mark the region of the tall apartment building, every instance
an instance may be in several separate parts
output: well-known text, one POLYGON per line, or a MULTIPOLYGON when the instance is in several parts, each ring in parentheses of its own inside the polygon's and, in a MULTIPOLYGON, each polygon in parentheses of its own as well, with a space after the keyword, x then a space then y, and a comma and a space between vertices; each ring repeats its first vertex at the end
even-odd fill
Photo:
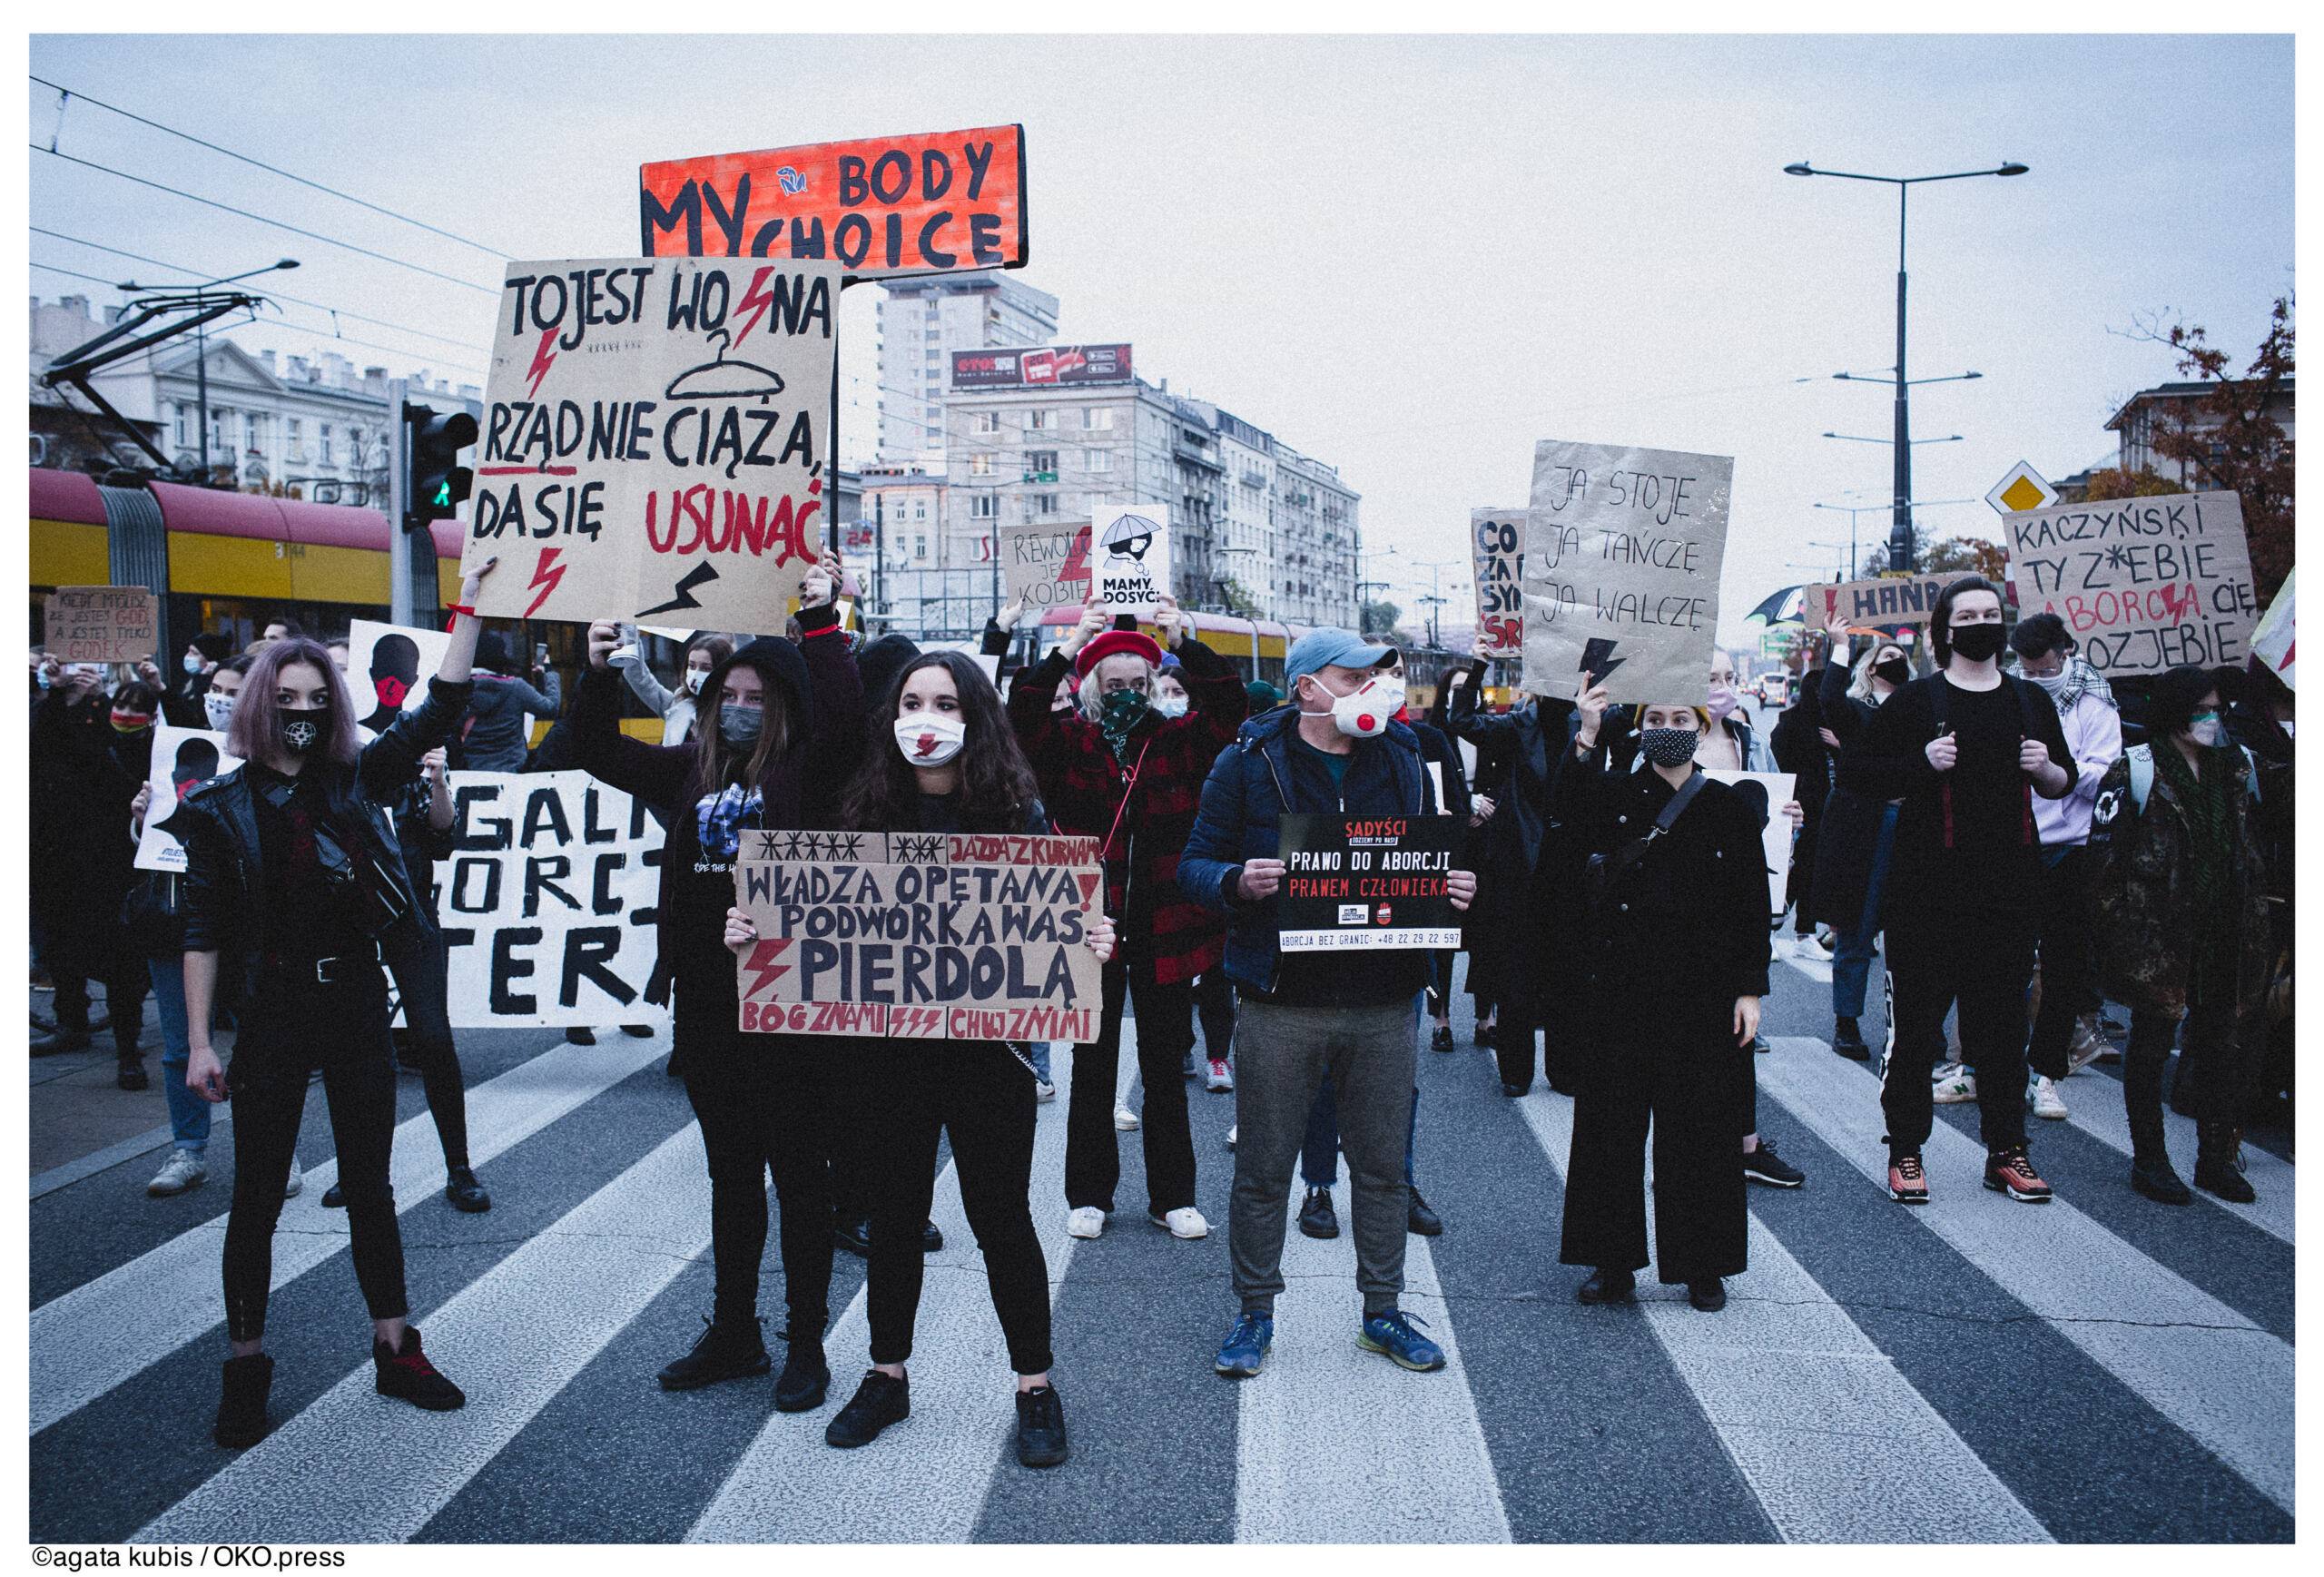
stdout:
POLYGON ((885 281, 877 307, 880 434, 879 458, 883 465, 918 466, 940 474, 945 467, 946 429, 942 415, 953 351, 1046 344, 1057 337, 1059 298, 1030 287, 1002 271, 980 271, 885 281))

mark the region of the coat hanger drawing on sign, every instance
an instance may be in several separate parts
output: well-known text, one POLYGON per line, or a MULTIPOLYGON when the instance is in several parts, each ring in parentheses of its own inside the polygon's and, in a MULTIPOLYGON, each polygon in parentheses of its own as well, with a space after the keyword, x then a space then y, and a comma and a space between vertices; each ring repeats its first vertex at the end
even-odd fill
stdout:
POLYGON ((751 362, 726 359, 730 338, 724 329, 713 330, 708 337, 719 342, 714 360, 684 370, 673 378, 665 390, 665 399, 764 399, 783 393, 785 386, 780 375, 751 362))

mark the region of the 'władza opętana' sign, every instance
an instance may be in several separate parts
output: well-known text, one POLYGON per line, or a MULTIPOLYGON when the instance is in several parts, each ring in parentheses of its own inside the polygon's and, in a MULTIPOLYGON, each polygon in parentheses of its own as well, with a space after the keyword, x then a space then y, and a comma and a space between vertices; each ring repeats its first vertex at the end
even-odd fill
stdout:
POLYGON ((496 554, 503 561, 479 595, 482 616, 586 620, 624 618, 745 632, 781 633, 786 608, 821 550, 830 491, 822 457, 827 455, 839 270, 822 262, 623 259, 510 263, 497 321, 463 572, 496 554))
POLYGON ((2021 617, 2043 611, 2057 614, 2079 646, 2080 655, 2105 675, 2158 674, 2184 664, 2217 667, 2241 665, 2260 611, 2239 496, 2230 490, 2071 504, 2004 516, 2010 547, 2010 570, 2021 617))
POLYGON ((749 833, 734 872, 739 905, 750 912, 761 938, 739 960, 740 1026, 744 1031, 980 1040, 1058 1040, 1088 1044, 1098 1040, 1102 967, 1085 941, 1103 902, 1095 838, 998 834, 902 834, 784 831, 749 833))
POLYGON ((852 276, 884 277, 1024 266, 1028 254, 1023 128, 1011 124, 963 131, 889 136, 645 163, 640 170, 641 251, 647 256, 683 254, 834 261, 852 276))

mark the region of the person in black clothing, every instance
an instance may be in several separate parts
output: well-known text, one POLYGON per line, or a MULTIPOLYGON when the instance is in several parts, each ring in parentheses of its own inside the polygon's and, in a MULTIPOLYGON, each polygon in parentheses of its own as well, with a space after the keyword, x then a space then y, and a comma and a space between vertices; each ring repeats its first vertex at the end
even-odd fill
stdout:
POLYGON ((1770 958, 1761 813, 1734 788, 1704 776, 1694 764, 1699 739, 1712 724, 1709 710, 1690 705, 1648 704, 1638 714, 1646 770, 1608 773, 1600 743, 1609 697, 1593 675, 1577 705, 1578 727, 1553 781, 1551 805, 1602 871, 1581 941, 1589 975, 1584 1001, 1592 1033, 1574 1109, 1560 1260, 1592 1267, 1576 1296, 1588 1305, 1628 1299, 1648 1256, 1644 1169, 1649 1121, 1654 1141, 1655 1255, 1660 1281, 1688 1286, 1690 1304, 1707 1313, 1724 1307, 1723 1279, 1747 1268, 1745 1175, 1734 1163, 1737 1102, 1748 1084, 1770 958))
POLYGON ((1900 802, 1875 800, 1846 784, 1838 765, 1866 729, 1881 705, 1913 678, 1908 649, 1897 641, 1882 639, 1860 656, 1852 671, 1843 655, 1818 672, 1818 735, 1833 765, 1834 782, 1824 808, 1809 896, 1814 919, 1832 926, 1837 937, 1833 963, 1834 1052, 1844 1058, 1863 1062, 1872 1056, 1858 1024, 1866 1001, 1900 802))
POLYGON ((2220 680, 2223 698, 2229 701, 2228 728, 2230 737, 2250 754, 2256 766, 2259 798, 2257 824, 2265 864, 2274 959, 2266 1009, 2267 1045, 2260 1074, 2259 1105, 2254 1111, 2278 1117, 2288 1129, 2291 1126, 2294 1061, 2291 1002, 2294 947, 2294 692, 2260 656, 2253 655, 2243 671, 2221 670, 2220 680))
POLYGON ((582 768, 656 809, 667 831, 656 910, 660 955, 675 991, 674 1051, 703 1134, 710 1178, 714 1309, 691 1351, 659 1372, 664 1387, 679 1391, 769 1371, 757 1313, 757 1288, 768 1227, 766 1181, 771 1170, 779 1201, 789 1351, 773 1395, 777 1411, 803 1412, 821 1405, 830 1382, 822 1348, 832 1261, 830 1071, 838 1058, 858 1056, 858 1042, 836 1050, 825 1039, 741 1032, 736 966, 723 940, 744 829, 836 828, 841 795, 862 750, 862 698, 858 672, 832 605, 840 571, 835 553, 806 576, 798 618, 803 642, 761 636, 714 668, 702 687, 703 722, 685 746, 652 746, 622 734, 617 723, 623 680, 607 664, 622 636, 609 620, 589 627, 589 665, 576 689, 572 741, 582 768))
MULTIPOLYGON (((1424 763, 1431 764, 1442 781, 1441 801, 1446 813, 1460 817, 1464 832, 1460 861, 1463 868, 1475 870, 1474 856, 1467 847, 1482 821, 1475 813, 1465 766, 1445 727, 1452 679, 1464 675, 1465 670, 1455 669, 1438 686, 1425 719, 1415 719, 1400 713, 1396 720, 1406 722, 1419 740, 1424 763)), ((1452 1049, 1451 1000, 1459 950, 1445 950, 1430 954, 1431 976, 1426 996, 1427 1010, 1432 1021, 1431 1050, 1449 1053, 1452 1049)))
MULTIPOLYGON (((1051 1381, 1049 1282, 1029 1205, 1036 1113, 1033 1069, 1009 1043, 901 1040, 853 1041, 850 1050, 865 1063, 867 1101, 851 1113, 861 1120, 869 1177, 874 1181, 867 1291, 872 1365, 854 1396, 827 1425, 826 1441, 836 1448, 862 1447, 910 1414, 907 1368, 924 1271, 918 1229, 928 1217, 940 1139, 949 1134, 961 1194, 1015 1373, 1019 1459, 1027 1466, 1055 1466, 1068 1455, 1062 1406, 1051 1381)), ((843 825, 874 833, 1047 833, 1049 823, 995 689, 970 656, 933 651, 910 663, 870 720, 869 751, 844 798, 843 825)), ((724 940, 739 953, 758 939, 747 912, 730 908, 724 940)), ((1110 955, 1114 929, 1100 911, 1089 927, 1088 943, 1101 960, 1110 955)))
MULTIPOLYGON (((271 1277, 271 1247, 306 1101, 310 1070, 320 1063, 349 1214, 353 1263, 372 1322, 376 1389, 431 1412, 459 1408, 465 1395, 427 1359, 418 1327, 409 1326, 402 1252, 389 1168, 397 1103, 380 941, 400 942, 419 927, 419 901, 383 811, 414 779, 421 754, 446 740, 465 708, 478 620, 459 614, 428 701, 359 748, 349 691, 323 646, 300 636, 270 644, 252 665, 234 711, 228 749, 245 764, 185 796, 184 981, 190 1049, 186 1082, 212 1101, 234 1100, 235 1181, 222 1261, 227 1327, 234 1355, 225 1363, 214 1439, 237 1450, 263 1438, 273 1363, 261 1348, 271 1277), (210 1044, 212 1012, 222 971, 241 983, 243 1009, 231 1078, 210 1044)), ((468 577, 460 601, 470 606, 491 560, 468 577)))
POLYGON ((2039 899, 2040 850, 2030 795, 2063 799, 2075 787, 2069 750, 2054 707, 2040 687, 2002 672, 1996 662, 2004 644, 2001 593, 1990 581, 1973 576, 1946 586, 1932 608, 1931 642, 1939 671, 1891 695, 1841 759, 1841 783, 1876 802, 1901 799, 1882 914, 1895 991, 1893 1048, 1883 1079, 1891 1198, 1909 1205, 1927 1202, 1921 1151, 1934 1123, 1931 1070, 1945 1050, 1944 1020, 1957 1000, 1963 1060, 1974 1071, 1986 1159, 1984 1185, 2023 1202, 2047 1202, 2052 1191, 2029 1161, 2024 1138, 2028 990, 2032 976, 2039 899))
POLYGON ((204 631, 194 635, 181 659, 182 678, 168 686, 163 693, 162 705, 164 720, 176 726, 198 728, 206 726, 202 700, 217 670, 231 654, 225 636, 217 632, 204 631))
POLYGON ((1816 956, 1829 958, 1831 953, 1817 946, 1812 885, 1825 805, 1831 788, 1831 759, 1823 738, 1820 682, 1828 667, 1828 632, 1820 632, 1811 637, 1810 660, 1803 663, 1791 703, 1779 715, 1768 738, 1777 769, 1795 775, 1794 800, 1803 807, 1803 820, 1793 849, 1787 883, 1786 902, 1794 919, 1794 946, 1806 957, 1811 949, 1816 956), (1820 667, 1811 659, 1824 657, 1820 667))

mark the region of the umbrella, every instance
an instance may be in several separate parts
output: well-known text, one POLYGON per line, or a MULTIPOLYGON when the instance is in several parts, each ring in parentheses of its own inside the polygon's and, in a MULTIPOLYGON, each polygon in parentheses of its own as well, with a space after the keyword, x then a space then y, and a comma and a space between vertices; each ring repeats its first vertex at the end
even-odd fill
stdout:
POLYGON ((1777 590, 1756 606, 1745 618, 1761 619, 1770 623, 1795 621, 1800 617, 1800 597, 1805 586, 1796 585, 1777 590))

